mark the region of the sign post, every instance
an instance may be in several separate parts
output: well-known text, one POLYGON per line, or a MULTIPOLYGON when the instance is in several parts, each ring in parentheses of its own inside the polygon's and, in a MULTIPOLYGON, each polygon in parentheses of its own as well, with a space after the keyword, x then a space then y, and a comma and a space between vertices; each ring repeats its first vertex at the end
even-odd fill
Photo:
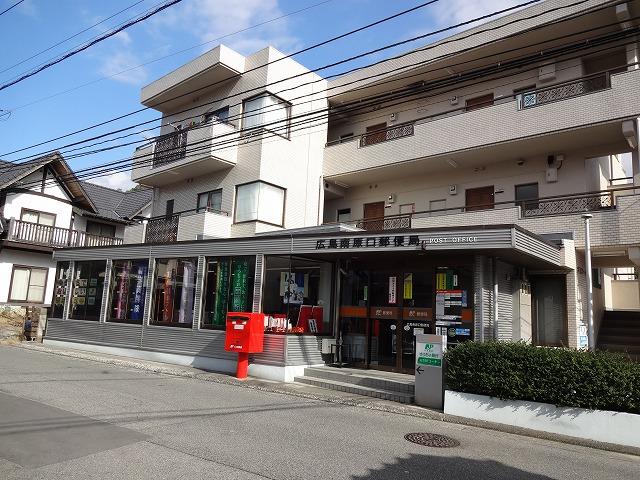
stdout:
POLYGON ((424 334, 417 334, 416 339, 415 380, 415 400, 416 404, 430 408, 443 410, 444 404, 444 377, 443 372, 444 354, 446 350, 447 337, 442 335, 424 334))

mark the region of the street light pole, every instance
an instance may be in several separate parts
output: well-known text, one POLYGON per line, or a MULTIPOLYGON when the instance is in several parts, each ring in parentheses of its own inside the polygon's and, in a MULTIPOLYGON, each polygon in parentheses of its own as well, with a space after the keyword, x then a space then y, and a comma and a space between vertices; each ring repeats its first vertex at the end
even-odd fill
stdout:
POLYGON ((588 335, 588 347, 590 351, 595 351, 595 339, 593 315, 593 289, 592 278, 591 255, 590 226, 590 219, 594 216, 590 214, 583 214, 582 217, 585 222, 585 259, 587 298, 587 313, 588 335))

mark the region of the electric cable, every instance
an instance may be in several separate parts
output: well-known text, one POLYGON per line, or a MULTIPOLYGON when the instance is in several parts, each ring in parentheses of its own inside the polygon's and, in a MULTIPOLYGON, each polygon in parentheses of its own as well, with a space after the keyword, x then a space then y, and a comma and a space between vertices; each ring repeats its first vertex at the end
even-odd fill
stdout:
POLYGON ((0 12, 0 16, 3 15, 19 5, 24 2, 24 0, 20 0, 10 6, 4 10, 0 12))

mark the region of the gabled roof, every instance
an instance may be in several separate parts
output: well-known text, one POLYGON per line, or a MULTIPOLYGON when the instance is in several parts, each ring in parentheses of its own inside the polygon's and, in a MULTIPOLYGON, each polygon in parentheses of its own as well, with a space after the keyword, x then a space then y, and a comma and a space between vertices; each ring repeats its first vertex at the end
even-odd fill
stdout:
POLYGON ((71 197, 74 204, 81 208, 93 213, 97 213, 96 208, 91 198, 83 188, 82 183, 77 178, 74 173, 59 152, 55 152, 26 162, 18 163, 9 162, 0 160, 0 189, 8 188, 17 182, 46 165, 49 165, 52 171, 71 197))
MULTIPOLYGON (((152 201, 152 189, 143 189, 126 192, 83 181, 80 181, 82 187, 88 194, 96 206, 97 211, 95 216, 114 221, 122 221, 126 222, 130 220, 152 201)), ((85 215, 86 212, 79 212, 85 215)))

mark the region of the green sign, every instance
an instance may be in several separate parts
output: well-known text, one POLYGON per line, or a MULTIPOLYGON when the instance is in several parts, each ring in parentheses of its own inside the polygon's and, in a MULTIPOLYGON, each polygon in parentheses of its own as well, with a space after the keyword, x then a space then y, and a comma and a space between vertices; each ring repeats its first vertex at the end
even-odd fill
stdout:
POLYGON ((419 364, 432 366, 441 367, 442 365, 442 361, 441 359, 433 358, 420 357, 419 356, 418 361, 419 364))

